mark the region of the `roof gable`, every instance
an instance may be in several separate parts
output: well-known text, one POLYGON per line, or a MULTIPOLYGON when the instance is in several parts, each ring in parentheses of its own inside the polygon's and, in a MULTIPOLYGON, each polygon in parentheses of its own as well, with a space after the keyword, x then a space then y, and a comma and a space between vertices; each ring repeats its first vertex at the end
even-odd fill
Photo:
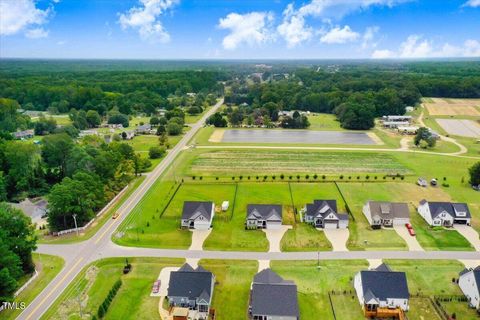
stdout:
POLYGON ((405 272, 397 272, 391 271, 389 267, 385 265, 381 265, 379 270, 374 270, 362 271, 360 272, 362 283, 362 289, 365 295, 369 290, 373 296, 378 300, 385 301, 389 298, 405 299, 409 299, 409 292, 405 272))
POLYGON ((213 274, 210 272, 200 267, 194 270, 190 265, 185 264, 177 271, 171 272, 168 290, 168 296, 183 297, 187 297, 192 300, 197 300, 202 299, 209 303, 213 287, 213 274))
POLYGON ((188 201, 185 201, 184 204, 182 214, 182 219, 187 220, 194 220, 198 219, 202 217, 207 220, 210 221, 212 217, 213 202, 188 201))
POLYGON ((271 221, 282 221, 282 205, 264 204, 249 204, 247 207, 247 219, 259 219, 271 221))

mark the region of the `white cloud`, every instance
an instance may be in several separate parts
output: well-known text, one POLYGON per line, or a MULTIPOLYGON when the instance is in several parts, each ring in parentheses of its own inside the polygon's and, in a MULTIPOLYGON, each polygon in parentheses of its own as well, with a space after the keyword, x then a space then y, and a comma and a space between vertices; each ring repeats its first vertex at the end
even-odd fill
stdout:
POLYGON ((138 30, 139 34, 142 39, 154 42, 158 41, 164 43, 168 42, 170 39, 170 35, 164 28, 159 18, 163 14, 169 9, 179 2, 179 0, 140 0, 141 6, 132 8, 125 13, 120 14, 119 18, 119 22, 123 30, 130 28, 138 30))
POLYGON ((372 58, 375 59, 384 59, 393 58, 395 57, 395 53, 393 51, 387 50, 375 50, 372 55, 372 58))
POLYGON ((335 17, 339 18, 349 13, 356 11, 365 9, 371 6, 392 6, 401 3, 411 1, 409 0, 313 0, 295 10, 293 3, 289 4, 283 13, 283 20, 277 29, 278 33, 285 39, 289 47, 293 47, 311 38, 313 34, 312 29, 306 22, 306 17, 315 17, 326 18, 335 17))
POLYGON ((354 41, 358 39, 360 35, 356 32, 352 31, 350 27, 347 25, 342 28, 338 26, 331 29, 320 38, 321 43, 334 44, 343 44, 345 43, 354 41))
MULTIPOLYGON (((36 8, 36 4, 34 0, 0 0, 0 10, 1 14, 0 25, 0 35, 13 35, 23 31, 27 31, 26 35, 31 34, 39 34, 39 31, 33 31, 42 29, 37 27, 46 23, 53 10, 52 6, 44 10, 36 8), (30 29, 32 26, 36 26, 36 28, 30 29)), ((44 30, 44 33, 49 33, 44 30)))
POLYGON ((261 44, 273 38, 269 25, 273 20, 273 16, 271 13, 263 12, 253 12, 245 14, 231 13, 224 18, 220 18, 218 28, 230 30, 230 33, 224 38, 222 43, 224 48, 228 50, 236 49, 240 44, 245 43, 251 46, 261 44))
POLYGON ((470 0, 466 2, 463 6, 466 7, 480 7, 480 0, 470 0))
POLYGON ((477 40, 469 39, 459 46, 452 45, 448 43, 444 43, 443 45, 435 45, 432 40, 425 39, 418 35, 410 35, 400 46, 399 50, 397 52, 389 50, 375 50, 372 55, 372 58, 376 59, 389 58, 436 58, 459 57, 480 57, 480 42, 477 40))
POLYGON ((380 28, 377 26, 371 26, 373 27, 368 27, 363 35, 362 40, 363 38, 362 47, 364 49, 371 47, 376 47, 378 43, 374 42, 375 38, 375 35, 379 32, 380 28))
POLYGON ((36 28, 34 29, 30 29, 25 32, 25 36, 29 38, 34 39, 44 38, 48 36, 49 33, 50 32, 42 28, 36 28))

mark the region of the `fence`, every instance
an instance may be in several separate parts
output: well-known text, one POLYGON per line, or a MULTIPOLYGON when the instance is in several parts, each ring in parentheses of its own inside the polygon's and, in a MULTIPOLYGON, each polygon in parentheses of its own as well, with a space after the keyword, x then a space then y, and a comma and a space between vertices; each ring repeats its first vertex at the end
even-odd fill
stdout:
POLYGON ((334 183, 345 205, 347 212, 353 221, 355 221, 355 217, 354 217, 346 200, 341 190, 336 181, 334 183))

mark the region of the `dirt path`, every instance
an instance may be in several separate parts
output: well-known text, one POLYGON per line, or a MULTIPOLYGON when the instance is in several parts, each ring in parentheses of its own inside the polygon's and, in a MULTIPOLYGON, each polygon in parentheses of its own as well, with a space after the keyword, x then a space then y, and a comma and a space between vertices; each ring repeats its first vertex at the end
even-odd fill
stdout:
MULTIPOLYGON (((346 246, 349 236, 349 231, 346 227, 346 229, 323 229, 323 231, 325 235, 332 245, 333 249, 333 251, 349 251, 347 247, 346 246)), ((317 229, 317 230, 322 231, 322 229, 317 229)))
POLYGON ((401 225, 402 226, 394 226, 394 229, 400 237, 404 239, 407 244, 409 251, 424 251, 424 250, 419 243, 416 237, 409 234, 408 230, 405 226, 401 225))

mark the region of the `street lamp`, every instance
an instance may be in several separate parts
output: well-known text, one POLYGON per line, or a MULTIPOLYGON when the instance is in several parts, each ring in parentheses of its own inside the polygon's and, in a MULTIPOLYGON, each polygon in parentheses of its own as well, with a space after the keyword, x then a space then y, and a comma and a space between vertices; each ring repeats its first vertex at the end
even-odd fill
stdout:
POLYGON ((74 220, 76 232, 77 234, 78 237, 79 235, 77 224, 77 219, 76 221, 77 214, 74 214, 72 215, 74 220))

